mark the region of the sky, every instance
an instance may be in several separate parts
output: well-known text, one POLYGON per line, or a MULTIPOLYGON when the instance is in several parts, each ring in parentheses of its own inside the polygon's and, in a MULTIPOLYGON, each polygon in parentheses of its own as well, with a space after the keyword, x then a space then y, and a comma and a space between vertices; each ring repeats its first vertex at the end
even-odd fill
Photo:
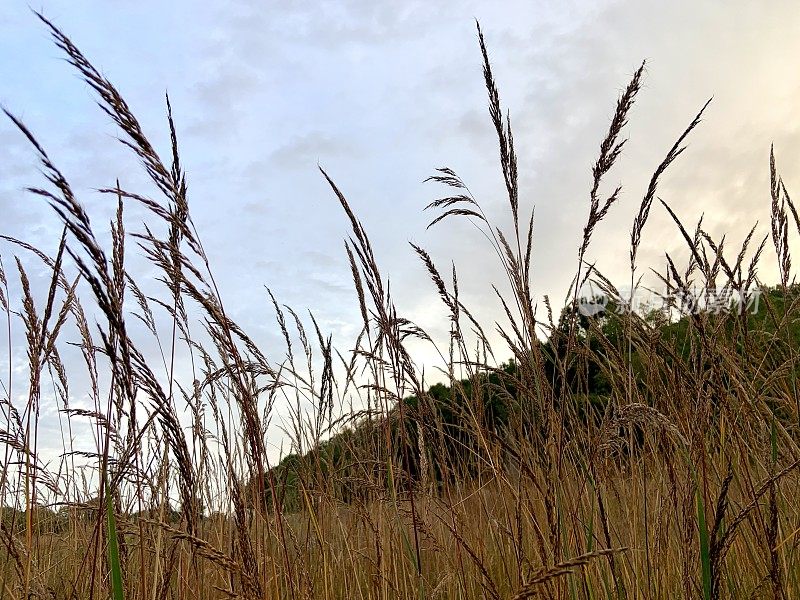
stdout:
MULTIPOLYGON (((630 227, 652 172, 706 100, 714 98, 686 151, 662 178, 658 193, 691 228, 703 213, 706 229, 716 240, 726 235, 732 254, 756 220, 763 236, 769 229, 769 150, 772 143, 789 192, 800 187, 799 159, 800 72, 793 57, 800 56, 800 14, 794 2, 381 2, 376 1, 196 2, 48 0, 32 5, 60 28, 123 94, 149 136, 166 156, 169 152, 164 96, 169 91, 188 182, 190 207, 228 311, 265 349, 283 353, 265 287, 298 311, 312 310, 323 328, 347 346, 361 325, 343 241, 349 232, 346 217, 317 168, 321 165, 340 187, 365 226, 400 312, 440 339, 448 329, 445 310, 409 242, 425 247, 445 271, 452 260, 458 270, 461 298, 484 323, 501 317, 491 284, 502 282, 502 271, 488 244, 466 221, 448 221, 426 230, 430 217, 422 208, 445 191, 423 180, 437 167, 450 166, 465 180, 492 220, 504 227, 510 222, 482 75, 475 20, 482 25, 504 108, 510 112, 519 159, 521 204, 526 213, 535 207, 533 293, 562 301, 575 269, 579 241, 588 212, 591 169, 619 94, 643 60, 647 61, 644 85, 630 117, 624 154, 605 186, 623 185, 622 197, 596 231, 587 258, 615 282, 626 283, 630 227)), ((67 65, 26 3, 13 0, 0 4, 0 104, 24 120, 68 178, 96 224, 108 223, 114 204, 93 190, 112 185, 117 177, 128 190, 147 185, 137 161, 115 139, 113 123, 96 107, 91 91, 67 65)), ((61 228, 52 210, 22 188, 42 183, 33 152, 8 120, 0 120, 0 233, 15 236, 53 254, 61 228)), ((655 204, 638 258, 642 268, 663 268, 665 252, 686 259, 682 238, 662 206, 655 204)), ((138 230, 145 213, 133 206, 127 214, 129 230, 138 230)), ((767 253, 761 274, 768 281, 775 276, 774 257, 767 253)), ((45 273, 33 271, 34 289, 46 285, 45 273)), ((146 279, 152 272, 134 257, 133 266, 146 279)), ((0 251, 7 266, 15 250, 5 244, 0 251)))

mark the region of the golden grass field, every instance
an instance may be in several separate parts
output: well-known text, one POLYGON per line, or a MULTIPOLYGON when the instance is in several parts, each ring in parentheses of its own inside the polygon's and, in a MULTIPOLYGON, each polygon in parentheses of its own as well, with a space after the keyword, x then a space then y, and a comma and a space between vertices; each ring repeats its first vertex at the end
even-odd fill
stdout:
MULTIPOLYGON (((421 599, 800 598, 800 446, 799 295, 788 240, 800 231, 797 211, 772 159, 769 237, 751 236, 733 248, 670 212, 689 261, 670 257, 660 282, 677 294, 697 286, 738 292, 762 285, 759 314, 699 312, 678 319, 631 312, 584 319, 577 310, 581 286, 590 278, 620 303, 624 299, 608 279, 584 260, 597 226, 614 206, 619 190, 607 190, 606 178, 622 150, 628 115, 643 82, 639 68, 619 98, 592 172, 582 241, 574 256, 575 276, 567 308, 536 303, 531 287, 532 215, 519 199, 516 153, 481 34, 486 84, 512 226, 506 232, 493 225, 457 173, 441 168, 432 179, 447 192, 428 208, 439 228, 452 219, 472 219, 508 279, 508 294, 498 296, 508 322, 480 324, 458 296, 456 272, 441 272, 424 249, 414 248, 450 317, 450 341, 438 349, 447 381, 436 393, 426 385, 410 346, 435 342, 397 311, 367 232, 338 186, 323 172, 353 229, 346 245, 364 327, 352 348, 334 348, 325 332, 275 301, 276 327, 286 341, 285 361, 272 362, 226 310, 193 220, 169 103, 170 149, 154 149, 121 95, 56 27, 42 18, 69 63, 84 78, 153 182, 153 195, 111 186, 103 192, 118 208, 109 244, 102 242, 65 177, 21 119, 7 113, 36 150, 45 182, 29 190, 54 208, 65 229, 54 257, 7 236, 0 274, 4 320, 25 331, 27 378, 4 382, 0 430, 3 504, 0 522, 0 592, 4 598, 132 599, 421 599), (39 418, 47 401, 61 409, 66 458, 55 472, 37 456, 39 418), (297 455, 280 465, 270 464, 265 434, 274 405, 301 405, 287 429, 297 455), (146 295, 125 267, 129 252, 143 253, 161 280, 161 297, 146 295), (52 274, 48 294, 35 298, 23 263, 8 259, 15 253, 37 261, 52 274), (92 422, 97 450, 76 455, 69 442, 72 419, 92 422), (87 382, 93 410, 74 410, 68 405, 76 381, 87 382), (129 232, 124 209, 133 203, 148 210, 148 227, 129 232), (74 340, 76 331, 83 370, 78 375, 61 358, 74 340), (780 280, 765 287, 756 270, 767 261, 777 261, 780 280), (144 350, 157 340, 164 363, 149 361, 144 350), (191 355, 190 376, 175 361, 191 355), (19 282, 21 298, 10 298, 11 281, 19 282)), ((630 280, 634 283, 643 270, 636 258, 660 179, 700 121, 702 110, 681 135, 652 176, 630 230, 630 280)))

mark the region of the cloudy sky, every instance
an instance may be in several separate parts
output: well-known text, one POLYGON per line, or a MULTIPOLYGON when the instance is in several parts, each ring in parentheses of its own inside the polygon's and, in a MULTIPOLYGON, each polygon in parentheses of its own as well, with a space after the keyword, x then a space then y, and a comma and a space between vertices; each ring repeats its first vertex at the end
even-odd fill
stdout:
MULTIPOLYGON (((631 116, 625 155, 606 183, 623 185, 622 198, 598 229, 588 258, 613 279, 625 282, 630 227, 651 172, 708 97, 714 99, 687 150, 664 177, 658 192, 690 226, 704 213, 708 232, 736 247, 755 220, 766 234, 769 221, 768 155, 772 142, 789 191, 799 189, 800 73, 793 57, 800 56, 800 12, 794 2, 377 2, 373 1, 195 2, 45 0, 33 5, 65 32, 124 95, 146 131, 166 154, 168 150, 163 92, 170 92, 190 190, 190 206, 230 313, 268 349, 277 341, 264 285, 297 310, 312 309, 325 327, 346 344, 357 330, 359 318, 342 240, 349 233, 345 216, 317 169, 321 164, 344 191, 368 231, 385 275, 390 276, 399 311, 436 334, 448 327, 432 287, 407 242, 422 244, 443 267, 453 260, 459 270, 463 300, 486 322, 500 314, 489 284, 502 281, 497 261, 483 238, 466 222, 447 221, 428 231, 422 208, 444 191, 422 181, 438 166, 455 168, 499 225, 509 221, 483 82, 474 19, 481 21, 504 105, 512 115, 521 173, 521 199, 526 211, 536 206, 534 294, 562 299, 574 271, 577 244, 587 215, 590 169, 619 93, 644 58, 648 64, 644 86, 631 116)), ((114 207, 94 190, 119 180, 130 190, 145 183, 136 161, 114 139, 114 127, 95 105, 90 91, 68 67, 25 2, 12 0, 0 5, 0 103, 25 121, 74 185, 96 223, 107 223, 114 207)), ((8 121, 0 121, 0 231, 54 252, 60 226, 49 209, 21 188, 41 182, 32 151, 8 121)), ((665 251, 682 258, 682 242, 664 209, 656 204, 644 234, 639 264, 661 268, 665 251)), ((128 228, 134 231, 144 214, 131 210, 128 228)), ((761 272, 767 281, 774 273, 770 254, 761 272)), ((4 245, 0 250, 7 265, 14 251, 4 245)))

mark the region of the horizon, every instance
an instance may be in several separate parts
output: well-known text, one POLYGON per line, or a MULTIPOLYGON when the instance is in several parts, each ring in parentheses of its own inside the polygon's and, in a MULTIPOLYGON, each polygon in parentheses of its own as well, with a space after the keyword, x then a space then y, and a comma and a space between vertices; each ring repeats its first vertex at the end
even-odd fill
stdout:
MULTIPOLYGON (((423 180, 441 166, 454 168, 497 223, 510 224, 482 79, 473 15, 481 21, 504 110, 510 112, 520 164, 522 214, 535 207, 533 293, 540 300, 548 294, 557 310, 569 285, 588 208, 591 167, 618 95, 643 59, 648 59, 644 82, 625 134, 629 140, 605 187, 621 183, 624 189, 586 258, 614 282, 626 282, 630 227, 651 173, 708 98, 715 97, 681 155, 660 180, 658 192, 689 227, 706 213, 705 227, 716 241, 724 236, 737 249, 753 221, 760 220, 759 236, 769 231, 769 145, 775 143, 778 165, 792 165, 800 147, 799 128, 790 126, 800 95, 800 75, 776 60, 800 44, 788 34, 800 19, 775 4, 764 10, 743 2, 723 13, 703 5, 685 22, 688 3, 666 7, 627 2, 576 3, 560 9, 517 2, 501 14, 474 7, 473 14, 454 19, 450 10, 418 4, 390 7, 356 3, 290 6, 261 13, 248 2, 190 10, 176 3, 166 12, 149 10, 149 3, 104 10, 99 3, 43 2, 42 9, 123 93, 162 154, 169 150, 164 90, 170 95, 189 191, 189 205, 228 311, 277 362, 284 352, 267 289, 302 315, 309 309, 334 342, 347 346, 358 332, 360 317, 343 242, 348 234, 346 217, 317 167, 325 168, 363 221, 399 310, 440 342, 447 338, 446 312, 408 241, 426 248, 442 271, 454 260, 462 299, 483 322, 503 321, 502 308, 485 282, 502 282, 502 272, 489 244, 465 221, 450 220, 425 229, 432 217, 421 210, 444 190, 423 180)), ((4 6, 0 12, 0 72, 8 74, 0 91, 0 105, 24 120, 73 185, 96 225, 108 222, 116 207, 94 189, 111 186, 118 176, 125 189, 148 188, 143 171, 128 151, 114 140, 114 128, 50 40, 44 27, 28 8, 4 6)), ((0 167, 0 207, 6 216, 1 230, 54 254, 61 229, 56 214, 22 188, 42 184, 32 152, 8 119, 0 127, 4 158, 0 167)), ((657 204, 646 230, 638 262, 640 272, 663 268, 663 249, 684 257, 683 240, 667 213, 657 204)), ((152 271, 131 244, 129 266, 146 281, 152 271)), ((433 350, 419 349, 433 384, 439 361, 433 350)), ((125 220, 135 233, 146 213, 132 204, 125 220)), ((47 285, 47 273, 33 265, 30 272, 34 291, 47 285)), ((20 374, 27 358, 20 351, 11 357, 13 373, 20 374)), ((45 430, 59 428, 55 414, 45 414, 45 430)), ((776 281, 775 269, 760 272, 765 283, 776 281)), ((0 250, 7 260, 18 251, 6 244, 0 250)), ((798 176, 783 168, 790 190, 798 176)), ((21 328, 15 329, 13 347, 21 348, 21 328)), ((12 282, 11 297, 19 301, 19 284, 12 282)), ((0 365, 10 360, 3 347, 0 365)))

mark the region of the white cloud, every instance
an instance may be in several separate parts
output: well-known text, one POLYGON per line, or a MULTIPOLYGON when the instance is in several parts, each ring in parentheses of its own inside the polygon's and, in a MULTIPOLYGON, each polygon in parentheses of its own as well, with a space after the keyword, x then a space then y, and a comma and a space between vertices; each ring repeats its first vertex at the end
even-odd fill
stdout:
MULTIPOLYGON (((443 223, 425 232, 428 217, 420 209, 442 191, 421 181, 436 167, 450 165, 463 176, 494 220, 509 223, 491 124, 488 118, 473 17, 481 19, 502 99, 515 127, 525 211, 536 205, 534 291, 561 299, 575 268, 578 241, 587 212, 590 171, 618 94, 642 59, 648 59, 647 77, 627 130, 631 141, 606 186, 624 183, 623 198, 597 230, 589 258, 612 277, 625 280, 630 226, 651 172, 707 97, 715 98, 687 150, 664 176, 658 192, 690 226, 705 212, 709 232, 739 242, 755 220, 768 224, 768 151, 772 141, 790 191, 798 186, 800 74, 791 59, 800 52, 800 14, 792 2, 633 2, 513 3, 487 8, 480 3, 298 2, 271 4, 241 1, 210 6, 178 1, 167 11, 148 1, 129 8, 86 0, 78 6, 62 1, 44 1, 44 9, 121 88, 148 131, 168 153, 162 92, 168 88, 173 101, 195 219, 236 319, 256 330, 258 340, 276 342, 263 315, 270 310, 262 284, 268 285, 282 301, 310 308, 338 333, 350 334, 359 317, 341 241, 348 233, 345 215, 315 167, 319 160, 346 194, 370 235, 401 312, 435 329, 440 316, 435 291, 406 241, 410 239, 428 248, 443 269, 454 259, 458 268, 463 298, 490 322, 501 314, 488 283, 501 283, 502 273, 485 240, 466 223, 443 223)), ((5 7, 0 26, 0 101, 24 116, 81 190, 109 185, 117 174, 135 188, 143 179, 107 134, 113 131, 27 10, 5 7)), ((46 211, 31 211, 19 188, 39 182, 17 135, 5 121, 0 126, 0 207, 2 232, 46 244, 59 225, 46 211)), ((656 203, 646 228, 639 261, 642 267, 663 265, 663 251, 681 252, 682 242, 668 215, 656 203)), ((87 205, 105 221, 110 207, 87 192, 87 205)))

